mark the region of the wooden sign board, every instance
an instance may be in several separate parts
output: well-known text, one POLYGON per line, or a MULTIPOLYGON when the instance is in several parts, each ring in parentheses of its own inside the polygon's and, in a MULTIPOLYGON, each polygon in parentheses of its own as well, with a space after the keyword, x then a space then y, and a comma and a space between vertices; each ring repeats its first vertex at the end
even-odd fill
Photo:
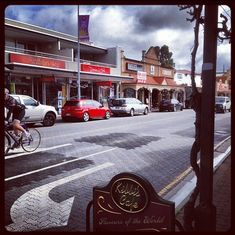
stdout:
POLYGON ((142 177, 135 174, 127 173, 122 173, 113 177, 106 187, 101 188, 97 187, 93 187, 93 230, 96 231, 175 231, 175 206, 174 202, 167 201, 161 198, 155 191, 150 183, 142 177))

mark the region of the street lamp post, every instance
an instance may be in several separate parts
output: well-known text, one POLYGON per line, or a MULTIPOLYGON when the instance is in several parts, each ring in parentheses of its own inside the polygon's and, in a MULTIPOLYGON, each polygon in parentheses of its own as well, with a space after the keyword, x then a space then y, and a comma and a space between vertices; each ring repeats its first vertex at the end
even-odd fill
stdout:
POLYGON ((77 96, 79 100, 81 98, 81 94, 80 79, 80 28, 79 13, 79 4, 77 7, 77 20, 78 24, 77 26, 78 32, 77 36, 78 34, 77 50, 78 68, 77 71, 77 96))
POLYGON ((215 92, 216 64, 217 42, 218 30, 217 26, 218 18, 218 5, 205 5, 205 18, 204 47, 203 55, 202 78, 202 86, 201 119, 200 124, 201 128, 200 137, 201 148, 200 157, 200 168, 199 183, 200 198, 198 207, 196 207, 195 212, 195 231, 216 231, 216 207, 212 204, 213 192, 213 171, 214 137, 214 114, 215 92))

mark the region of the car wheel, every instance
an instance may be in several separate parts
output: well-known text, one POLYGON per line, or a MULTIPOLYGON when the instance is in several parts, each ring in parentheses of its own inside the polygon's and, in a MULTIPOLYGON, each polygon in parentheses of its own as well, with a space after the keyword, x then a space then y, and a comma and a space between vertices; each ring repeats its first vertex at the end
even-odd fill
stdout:
POLYGON ((27 123, 28 128, 29 127, 32 127, 36 124, 34 123, 27 123))
POLYGON ((83 121, 85 122, 89 121, 90 117, 88 112, 84 112, 83 117, 83 121))
POLYGON ((56 118, 54 114, 52 113, 47 113, 44 118, 43 121, 43 126, 53 126, 55 122, 56 118))
POLYGON ((224 113, 226 113, 226 107, 224 107, 223 112, 224 113))
POLYGON ((64 117, 62 117, 62 121, 65 122, 69 121, 68 120, 68 118, 64 117))
POLYGON ((130 112, 130 116, 132 116, 133 118, 134 114, 134 109, 131 109, 130 112))
POLYGON ((148 108, 145 108, 144 113, 144 115, 147 115, 148 113, 148 108))
POLYGON ((105 115, 105 119, 109 119, 110 117, 111 116, 109 111, 106 111, 105 115))

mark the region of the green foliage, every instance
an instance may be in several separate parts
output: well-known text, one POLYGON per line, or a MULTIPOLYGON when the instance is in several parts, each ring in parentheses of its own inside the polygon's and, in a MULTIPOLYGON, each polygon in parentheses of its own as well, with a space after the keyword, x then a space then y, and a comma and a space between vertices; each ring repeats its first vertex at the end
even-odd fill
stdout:
POLYGON ((162 67, 169 68, 175 67, 174 66, 174 62, 172 58, 171 58, 173 54, 173 53, 169 51, 169 47, 165 45, 164 44, 161 48, 158 46, 155 47, 155 50, 156 54, 158 57, 160 61, 162 67))

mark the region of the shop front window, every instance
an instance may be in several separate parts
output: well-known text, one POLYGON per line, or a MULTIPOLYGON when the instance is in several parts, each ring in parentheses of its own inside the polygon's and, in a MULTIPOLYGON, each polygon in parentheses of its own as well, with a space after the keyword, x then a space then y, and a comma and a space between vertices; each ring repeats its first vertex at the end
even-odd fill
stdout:
POLYGON ((16 94, 27 95, 32 96, 32 79, 29 77, 16 77, 18 76, 11 78, 11 83, 14 83, 15 91, 16 94))
POLYGON ((127 97, 134 98, 135 98, 135 90, 131 88, 126 88, 124 91, 124 97, 126 97, 129 98, 127 97))
POLYGON ((90 99, 92 98, 92 84, 91 84, 87 82, 81 82, 80 86, 81 90, 81 98, 85 98, 90 99))
POLYGON ((57 104, 58 92, 59 91, 63 88, 62 87, 58 85, 54 82, 47 82, 45 83, 46 89, 46 103, 47 105, 51 105, 57 108, 57 104))

